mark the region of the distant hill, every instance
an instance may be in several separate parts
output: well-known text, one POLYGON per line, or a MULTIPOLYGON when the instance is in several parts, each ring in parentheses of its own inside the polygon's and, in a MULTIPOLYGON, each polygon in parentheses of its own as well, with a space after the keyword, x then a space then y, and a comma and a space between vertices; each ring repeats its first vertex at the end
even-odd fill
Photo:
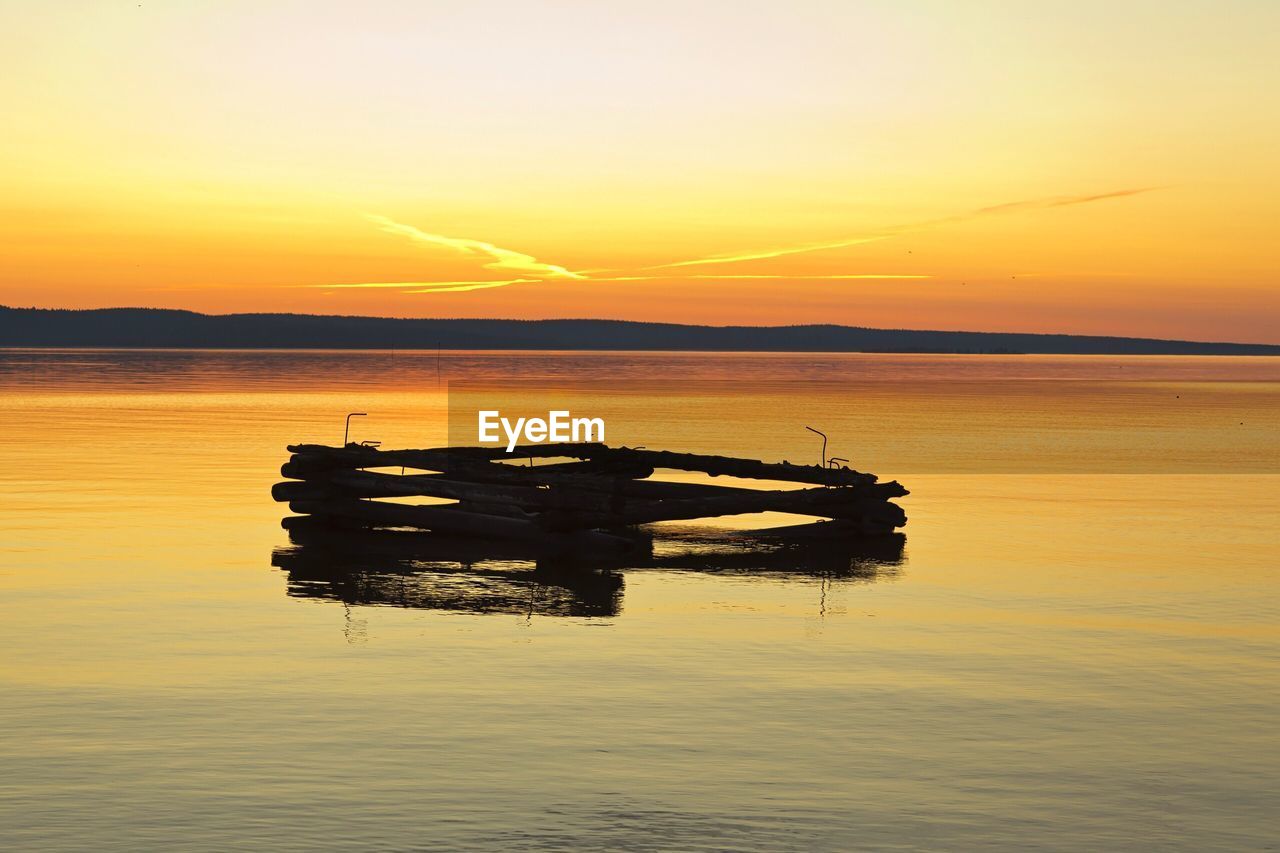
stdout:
POLYGON ((977 353, 1278 355, 1280 345, 1195 342, 1121 337, 884 329, 828 325, 772 326, 707 326, 604 320, 408 319, 294 314, 247 314, 209 315, 180 310, 125 308, 86 310, 0 308, 0 347, 287 348, 415 349, 612 350, 977 353))

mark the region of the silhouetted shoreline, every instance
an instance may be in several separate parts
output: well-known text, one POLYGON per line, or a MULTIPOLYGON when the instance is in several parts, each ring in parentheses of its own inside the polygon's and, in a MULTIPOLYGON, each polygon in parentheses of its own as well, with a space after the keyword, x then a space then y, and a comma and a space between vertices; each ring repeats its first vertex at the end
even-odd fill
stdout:
POLYGON ((117 348, 304 349, 587 350, 642 351, 946 353, 1010 354, 1178 355, 1280 355, 1280 345, 1055 334, 883 329, 821 324, 786 326, 709 326, 612 320, 410 319, 308 314, 241 314, 211 315, 172 309, 122 308, 79 310, 0 307, 0 347, 113 347, 117 348))

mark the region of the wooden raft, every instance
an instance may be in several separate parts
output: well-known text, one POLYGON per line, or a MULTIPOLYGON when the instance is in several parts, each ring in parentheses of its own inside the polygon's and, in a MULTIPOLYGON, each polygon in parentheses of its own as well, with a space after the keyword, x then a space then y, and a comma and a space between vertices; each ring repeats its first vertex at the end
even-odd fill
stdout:
POLYGON ((813 516, 827 521, 784 528, 794 535, 845 538, 887 534, 906 523, 905 512, 890 500, 909 494, 898 482, 877 482, 876 476, 842 467, 773 463, 730 457, 608 446, 596 443, 522 445, 512 453, 486 447, 385 450, 354 444, 344 446, 290 445, 292 455, 280 472, 290 480, 274 485, 271 495, 299 515, 282 520, 287 529, 315 526, 374 528, 410 528, 457 536, 530 541, 629 550, 635 542, 626 529, 660 521, 687 520, 771 511, 813 516), (808 488, 781 490, 648 480, 659 469, 801 484, 808 488), (410 504, 384 499, 439 498, 452 503, 410 504), (535 463, 539 459, 566 459, 574 461, 535 463))

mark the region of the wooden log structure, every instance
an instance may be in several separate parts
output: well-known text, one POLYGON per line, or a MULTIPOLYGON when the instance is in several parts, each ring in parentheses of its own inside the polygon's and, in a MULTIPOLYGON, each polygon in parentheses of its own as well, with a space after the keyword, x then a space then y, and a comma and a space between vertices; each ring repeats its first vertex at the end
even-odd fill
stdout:
MULTIPOLYGON (((909 493, 898 482, 878 482, 875 475, 840 467, 765 462, 731 457, 608 446, 598 443, 522 445, 512 453, 485 447, 385 450, 353 444, 344 447, 290 445, 291 458, 280 469, 287 480, 272 487, 272 497, 315 522, 341 527, 420 529, 448 535, 625 551, 636 543, 625 528, 664 521, 687 520, 772 511, 797 514, 834 521, 803 526, 843 537, 889 534, 906 523, 906 514, 891 500, 909 493), (674 482, 648 479, 659 469, 798 485, 787 489, 674 482), (414 498, 429 499, 430 503, 405 503, 414 498)), ((298 517, 284 520, 285 527, 297 526, 298 517)))

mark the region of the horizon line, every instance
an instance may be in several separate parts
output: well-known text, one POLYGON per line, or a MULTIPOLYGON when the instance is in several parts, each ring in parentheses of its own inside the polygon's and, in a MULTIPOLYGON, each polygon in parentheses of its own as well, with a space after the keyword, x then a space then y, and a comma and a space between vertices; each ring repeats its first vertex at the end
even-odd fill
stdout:
MULTIPOLYGON (((1280 354, 1280 342, 1209 340, 1151 337, 1128 334, 1107 334, 1071 332, 1020 331, 867 326, 825 322, 790 323, 777 325, 713 324, 601 317, 523 318, 497 317, 406 317, 352 314, 323 314, 283 311, 213 313, 181 308, 134 306, 116 306, 89 308, 14 306, 0 303, 0 311, 33 311, 79 313, 119 311, 159 312, 192 315, 211 318, 229 318, 259 316, 320 318, 404 322, 495 322, 528 324, 565 322, 582 323, 622 323, 645 326, 665 326, 690 329, 719 329, 774 330, 808 328, 821 328, 910 333, 1019 336, 1141 341, 1174 344, 1214 345, 1274 348, 1280 354)), ((0 343, 0 349, 11 349, 0 343)), ((335 349, 351 349, 347 347, 331 347, 335 349)))

